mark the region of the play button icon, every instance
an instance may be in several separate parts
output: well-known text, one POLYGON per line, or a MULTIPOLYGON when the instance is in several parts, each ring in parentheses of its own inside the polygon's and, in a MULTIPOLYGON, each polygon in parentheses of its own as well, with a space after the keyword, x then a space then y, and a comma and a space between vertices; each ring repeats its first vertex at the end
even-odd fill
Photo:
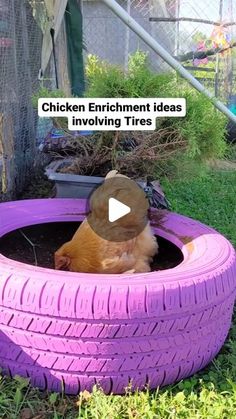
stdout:
POLYGON ((114 198, 109 198, 109 203, 108 218, 111 223, 116 221, 123 217, 131 212, 131 208, 114 198))
POLYGON ((143 190, 135 181, 119 175, 107 178, 92 194, 89 200, 87 212, 88 212, 87 220, 94 232, 102 238, 106 240, 120 242, 131 240, 142 232, 148 221, 148 216, 149 202, 143 190))

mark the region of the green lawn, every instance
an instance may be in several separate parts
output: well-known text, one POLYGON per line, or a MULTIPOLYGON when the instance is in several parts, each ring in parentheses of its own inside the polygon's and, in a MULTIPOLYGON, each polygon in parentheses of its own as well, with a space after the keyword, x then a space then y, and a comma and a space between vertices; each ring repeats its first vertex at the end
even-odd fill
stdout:
MULTIPOLYGON (((96 389, 92 395, 86 394, 76 398, 63 397, 53 393, 49 395, 32 389, 25 380, 18 378, 12 380, 3 378, 0 383, 0 418, 45 419, 69 418, 124 419, 180 418, 193 419, 234 419, 236 415, 236 318, 231 330, 230 335, 220 354, 216 358, 211 365, 200 373, 173 386, 152 392, 137 393, 132 395, 128 393, 125 397, 119 396, 106 396, 96 389)), ((187 180, 163 181, 163 186, 172 206, 173 210, 195 218, 212 226, 227 236, 236 247, 236 172, 211 172, 207 175, 187 180)))
POLYGON ((229 238, 236 248, 236 171, 223 171, 225 172, 210 171, 209 173, 205 173, 201 176, 190 179, 170 181, 165 180, 162 184, 166 194, 171 202, 173 210, 203 222, 213 227, 229 238))

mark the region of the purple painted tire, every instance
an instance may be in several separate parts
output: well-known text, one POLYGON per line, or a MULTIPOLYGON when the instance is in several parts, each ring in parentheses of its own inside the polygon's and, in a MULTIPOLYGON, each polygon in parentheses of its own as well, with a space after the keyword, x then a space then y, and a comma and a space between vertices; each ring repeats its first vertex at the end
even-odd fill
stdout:
MULTIPOLYGON (((0 366, 6 374, 27 376, 31 378, 32 385, 60 392, 63 386, 66 393, 75 394, 84 389, 91 390, 94 384, 99 384, 105 392, 122 393, 131 380, 133 388, 142 388, 147 384, 152 388, 172 383, 190 375, 207 365, 218 352, 225 340, 230 326, 236 290, 236 262, 234 249, 226 239, 214 230, 194 220, 172 213, 166 213, 162 227, 155 227, 155 211, 152 224, 156 233, 171 241, 183 251, 183 261, 177 267, 163 271, 130 275, 96 275, 64 272, 32 266, 11 260, 0 254, 0 366)), ((0 204, 0 236, 21 227, 35 224, 60 221, 79 221, 84 218, 85 200, 48 199, 44 200, 32 200, 4 203, 0 204)))

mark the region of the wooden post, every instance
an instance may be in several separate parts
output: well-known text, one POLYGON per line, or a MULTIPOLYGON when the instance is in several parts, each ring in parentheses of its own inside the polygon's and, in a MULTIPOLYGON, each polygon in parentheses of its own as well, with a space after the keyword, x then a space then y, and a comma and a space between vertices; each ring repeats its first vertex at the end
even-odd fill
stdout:
POLYGON ((1 190, 2 194, 10 194, 13 190, 14 184, 13 186, 14 172, 14 134, 13 123, 12 118, 4 113, 0 113, 0 154, 2 155, 2 159, 1 190))
MULTIPOLYGON (((52 19, 53 20, 48 23, 43 39, 42 52, 41 64, 41 68, 42 74, 44 74, 50 59, 52 51, 52 43, 50 31, 53 27, 54 31, 54 37, 55 41, 56 41, 63 19, 68 0, 61 0, 59 1, 55 1, 54 3, 52 19)), ((52 13, 52 7, 49 12, 52 13)))
POLYGON ((63 20, 58 36, 58 41, 56 45, 56 51, 58 67, 58 75, 59 87, 66 95, 71 96, 71 88, 68 71, 68 63, 67 56, 68 58, 67 46, 67 38, 65 25, 65 21, 63 20))
MULTIPOLYGON (((128 71, 129 52, 130 36, 130 30, 128 26, 126 27, 125 40, 125 48, 124 55, 125 53, 124 61, 124 65, 125 71, 128 71)), ((127 0, 127 12, 130 16, 131 10, 131 1, 129 0, 127 0)))

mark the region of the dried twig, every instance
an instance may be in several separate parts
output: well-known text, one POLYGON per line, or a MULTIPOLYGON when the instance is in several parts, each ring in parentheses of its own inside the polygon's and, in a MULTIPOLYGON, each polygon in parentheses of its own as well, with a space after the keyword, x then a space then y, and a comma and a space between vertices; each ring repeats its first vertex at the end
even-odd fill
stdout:
MULTIPOLYGON (((70 173, 86 175, 98 174, 103 177, 109 170, 114 169, 121 170, 125 174, 132 177, 142 177, 153 172, 154 165, 158 162, 166 160, 187 146, 187 142, 183 137, 179 130, 172 127, 173 128, 163 128, 153 132, 119 132, 115 134, 110 132, 102 133, 99 138, 90 145, 88 153, 79 153, 74 159, 72 165, 62 168, 60 171, 64 173, 70 173)), ((87 139, 87 142, 91 141, 87 139)))
POLYGON ((228 27, 236 25, 236 22, 234 21, 230 22, 226 22, 224 23, 219 21, 215 21, 197 18, 179 17, 151 17, 150 16, 149 21, 158 22, 179 22, 184 21, 188 22, 201 23, 208 24, 216 26, 219 26, 228 27))
POLYGON ((35 249, 37 245, 32 242, 25 234, 21 229, 19 231, 21 234, 27 241, 32 247, 33 249, 35 264, 35 266, 38 266, 37 256, 36 251, 35 249))
MULTIPOLYGON (((208 57, 213 56, 219 53, 220 54, 230 50, 236 47, 236 42, 233 42, 228 46, 224 48, 219 47, 210 49, 203 51, 191 51, 179 56, 173 57, 176 58, 178 61, 183 62, 198 59, 200 60, 208 57)), ((196 70, 201 71, 199 70, 204 71, 204 68, 202 67, 196 67, 196 70)))

